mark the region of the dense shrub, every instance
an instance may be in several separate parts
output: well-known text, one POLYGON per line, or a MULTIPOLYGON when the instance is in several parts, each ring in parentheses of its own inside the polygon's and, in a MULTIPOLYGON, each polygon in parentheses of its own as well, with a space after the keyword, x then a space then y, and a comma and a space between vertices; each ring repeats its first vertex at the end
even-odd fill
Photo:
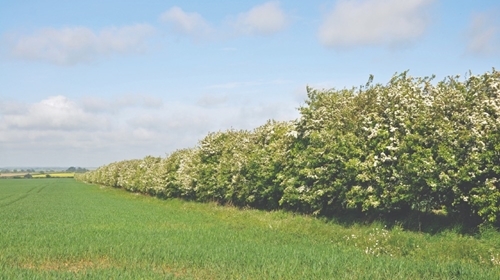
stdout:
POLYGON ((165 197, 178 197, 201 201, 212 201, 268 209, 282 208, 306 213, 333 214, 348 210, 368 213, 387 214, 393 212, 428 212, 439 210, 453 216, 493 223, 499 222, 500 211, 500 73, 494 70, 479 76, 471 76, 462 81, 456 76, 434 84, 432 78, 412 78, 406 72, 395 76, 385 85, 369 83, 359 88, 322 90, 308 89, 308 98, 300 110, 301 116, 298 120, 289 122, 270 121, 252 131, 238 130, 210 133, 195 148, 176 151, 165 158, 146 157, 142 160, 132 160, 109 164, 94 171, 77 176, 80 180, 165 197))

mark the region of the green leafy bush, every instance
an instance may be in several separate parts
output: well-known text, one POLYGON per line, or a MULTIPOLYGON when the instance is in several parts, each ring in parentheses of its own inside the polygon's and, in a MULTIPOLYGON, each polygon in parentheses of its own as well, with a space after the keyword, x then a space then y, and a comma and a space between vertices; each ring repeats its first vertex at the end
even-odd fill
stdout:
POLYGON ((379 214, 441 211, 451 216, 493 224, 500 221, 500 73, 495 70, 479 76, 471 75, 463 81, 455 76, 434 84, 432 77, 418 78, 410 77, 407 72, 394 76, 386 85, 372 84, 372 76, 366 85, 358 88, 335 90, 315 90, 308 87, 308 98, 300 110, 301 116, 298 120, 287 122, 270 121, 252 131, 238 130, 210 133, 196 147, 177 151, 165 158, 147 157, 143 159, 112 163, 89 173, 75 175, 79 180, 165 197, 178 197, 201 201, 210 201, 268 209, 282 208, 300 212, 326 215, 351 211, 370 214, 379 214))

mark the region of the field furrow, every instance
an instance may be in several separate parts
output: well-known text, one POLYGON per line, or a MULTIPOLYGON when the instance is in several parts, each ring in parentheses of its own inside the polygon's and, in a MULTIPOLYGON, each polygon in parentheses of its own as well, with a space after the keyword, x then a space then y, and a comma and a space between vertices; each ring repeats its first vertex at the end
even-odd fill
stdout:
POLYGON ((22 195, 21 195, 14 199, 5 203, 1 204, 0 203, 0 207, 5 207, 11 205, 24 199, 30 195, 27 193, 22 195))
POLYGON ((7 195, 0 197, 0 202, 3 200, 7 199, 15 195, 13 194, 9 194, 11 195, 7 195))

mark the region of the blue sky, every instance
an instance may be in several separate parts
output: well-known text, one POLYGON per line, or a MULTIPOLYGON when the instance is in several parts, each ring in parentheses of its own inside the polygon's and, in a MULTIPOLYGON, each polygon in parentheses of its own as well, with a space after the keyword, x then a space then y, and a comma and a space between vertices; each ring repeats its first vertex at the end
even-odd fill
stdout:
POLYGON ((61 1, 18 1, 3 1, 0 15, 0 166, 80 166, 93 167, 124 159, 141 158, 147 155, 163 156, 179 148, 192 147, 210 131, 255 128, 269 119, 292 120, 298 117, 297 107, 303 104, 307 86, 315 88, 351 88, 365 83, 371 73, 375 76, 375 82, 386 83, 394 73, 409 70, 412 76, 429 76, 435 74, 438 81, 450 75, 481 74, 500 64, 500 1, 399 0, 221 1, 61 1))

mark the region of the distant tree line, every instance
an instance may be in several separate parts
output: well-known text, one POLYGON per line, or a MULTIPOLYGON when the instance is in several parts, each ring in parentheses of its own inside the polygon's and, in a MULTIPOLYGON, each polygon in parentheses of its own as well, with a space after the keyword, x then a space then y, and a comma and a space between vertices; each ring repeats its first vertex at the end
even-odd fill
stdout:
POLYGON ((10 169, 12 170, 6 169, 2 169, 1 171, 0 169, 0 173, 32 173, 37 172, 33 169, 10 169))
MULTIPOLYGON (((32 168, 24 169, 20 169, 14 168, 16 169, 4 169, 0 170, 0 173, 37 173, 43 174, 47 172, 56 172, 56 170, 52 169, 48 169, 44 170, 38 169, 38 172, 37 170, 32 168)), ((63 171, 66 171, 64 172, 79 173, 83 173, 88 171, 88 169, 80 167, 70 167, 63 171)))
POLYGON ((69 167, 66 171, 66 172, 79 173, 84 173, 88 171, 88 169, 79 167, 69 167))

